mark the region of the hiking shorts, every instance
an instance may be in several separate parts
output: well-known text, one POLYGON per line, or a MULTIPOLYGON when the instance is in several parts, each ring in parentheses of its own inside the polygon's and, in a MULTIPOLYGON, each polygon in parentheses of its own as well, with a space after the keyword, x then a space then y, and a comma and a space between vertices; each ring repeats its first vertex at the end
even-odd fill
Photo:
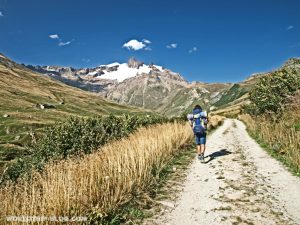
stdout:
POLYGON ((200 134, 202 135, 196 134, 195 135, 195 139, 196 145, 206 144, 206 134, 200 134))

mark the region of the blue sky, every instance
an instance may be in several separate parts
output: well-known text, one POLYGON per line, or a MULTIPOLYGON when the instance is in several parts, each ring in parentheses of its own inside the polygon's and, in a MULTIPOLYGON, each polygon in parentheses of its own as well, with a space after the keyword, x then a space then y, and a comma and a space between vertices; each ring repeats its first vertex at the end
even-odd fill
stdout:
POLYGON ((61 65, 77 67, 91 67, 116 61, 125 62, 129 57, 133 56, 147 63, 152 62, 180 73, 189 81, 194 80, 208 82, 234 82, 243 80, 252 73, 275 69, 290 57, 300 57, 300 0, 175 0, 64 0, 0 0, 0 51, 17 62, 36 65, 61 65), (128 43, 131 39, 138 41, 128 43))

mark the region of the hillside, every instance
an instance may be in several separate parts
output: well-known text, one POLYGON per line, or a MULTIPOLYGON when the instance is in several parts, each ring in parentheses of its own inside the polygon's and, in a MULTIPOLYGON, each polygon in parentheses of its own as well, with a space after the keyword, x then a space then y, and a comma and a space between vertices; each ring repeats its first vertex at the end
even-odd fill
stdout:
POLYGON ((214 103, 212 103, 214 111, 213 114, 219 114, 227 116, 236 115, 241 112, 241 106, 250 103, 249 96, 249 92, 253 89, 255 85, 259 80, 261 78, 265 76, 271 75, 275 72, 281 69, 295 69, 299 75, 300 67, 300 58, 289 58, 278 70, 262 73, 258 73, 254 74, 249 77, 244 81, 234 84, 229 88, 223 92, 219 100, 214 103))
MULTIPOLYGON (((195 81, 190 83, 180 74, 172 71, 161 66, 151 64, 147 65, 131 57, 127 63, 114 63, 107 65, 103 65, 93 68, 87 68, 75 69, 70 67, 48 66, 27 66, 27 67, 52 77, 72 86, 78 87, 84 90, 95 92, 108 99, 118 103, 140 107, 147 109, 153 110, 168 116, 178 116, 192 109, 193 105, 197 104, 201 104, 205 109, 209 109, 218 114, 230 115, 239 113, 242 105, 249 103, 248 94, 252 89, 260 78, 272 72, 259 73, 253 74, 245 80, 237 83, 206 83, 195 81)), ((297 58, 291 58, 284 63, 281 68, 294 68, 299 69, 300 65, 300 60, 297 58)))
POLYGON ((59 80, 69 85, 93 92, 99 93, 102 96, 118 103, 130 105, 152 110, 159 112, 168 116, 177 116, 191 109, 195 103, 200 104, 207 108, 209 108, 211 102, 218 101, 224 90, 231 86, 228 84, 212 84, 196 82, 189 83, 179 74, 161 66, 152 64, 148 65, 131 57, 127 63, 114 63, 107 65, 101 65, 94 68, 85 68, 75 69, 71 67, 51 66, 32 66, 28 65, 27 67, 41 73, 59 80))
MULTIPOLYGON (((95 92, 104 97, 115 102, 128 105, 140 107, 147 109, 152 110, 170 117, 174 116, 178 116, 192 109, 193 105, 199 104, 216 114, 230 115, 237 114, 241 111, 241 106, 249 103, 249 93, 260 78, 272 72, 259 73, 253 74, 245 80, 237 83, 206 83, 195 81, 190 83, 180 74, 172 71, 161 66, 152 64, 148 65, 131 57, 127 63, 114 63, 107 65, 103 65, 93 68, 84 68, 76 69, 71 67, 51 66, 27 66, 27 67, 59 80, 69 85, 93 92, 95 92)), ((290 58, 280 68, 300 68, 300 58, 290 58)))
POLYGON ((0 55, 0 160, 8 160, 14 157, 22 146, 27 141, 34 130, 43 126, 68 117, 78 115, 83 116, 106 115, 111 113, 116 114, 120 114, 126 112, 141 112, 142 110, 128 106, 120 105, 109 101, 94 93, 84 91, 64 84, 56 80, 32 71, 21 65, 14 62, 3 55, 0 55), (11 151, 3 151, 10 146, 11 151))

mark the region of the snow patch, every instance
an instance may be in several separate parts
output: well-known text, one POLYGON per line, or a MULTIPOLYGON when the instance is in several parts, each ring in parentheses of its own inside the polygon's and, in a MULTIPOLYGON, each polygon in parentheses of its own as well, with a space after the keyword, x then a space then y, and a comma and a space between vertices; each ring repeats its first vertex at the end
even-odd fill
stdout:
POLYGON ((100 78, 106 79, 117 80, 120 82, 124 81, 125 79, 133 77, 139 74, 145 73, 149 74, 151 70, 147 65, 142 65, 144 66, 139 67, 139 69, 135 68, 130 68, 127 63, 122 63, 124 64, 119 64, 119 66, 116 71, 113 71, 109 72, 105 70, 103 70, 104 74, 100 76, 102 77, 100 78))
POLYGON ((113 63, 106 65, 102 65, 105 66, 110 67, 119 66, 121 64, 117 62, 113 63))
POLYGON ((47 71, 51 72, 55 72, 57 71, 53 68, 50 67, 52 66, 47 66, 46 69, 47 71))
POLYGON ((86 75, 92 75, 92 76, 98 73, 98 71, 93 71, 95 72, 91 72, 86 75))

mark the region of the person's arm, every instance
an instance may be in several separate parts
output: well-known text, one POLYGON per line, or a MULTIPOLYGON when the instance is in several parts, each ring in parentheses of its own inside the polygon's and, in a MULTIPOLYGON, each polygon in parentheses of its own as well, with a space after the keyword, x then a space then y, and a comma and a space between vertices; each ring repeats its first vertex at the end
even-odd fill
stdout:
POLYGON ((189 123, 192 128, 193 124, 193 118, 192 120, 193 116, 192 114, 188 114, 187 117, 189 123))
POLYGON ((209 123, 209 119, 207 115, 205 118, 204 116, 204 123, 207 125, 209 123))
POLYGON ((201 112, 201 118, 203 121, 203 125, 206 130, 207 128, 208 120, 208 116, 205 114, 207 113, 201 112))
POLYGON ((205 124, 207 120, 207 117, 205 113, 203 112, 201 112, 200 115, 201 119, 204 120, 205 124))

